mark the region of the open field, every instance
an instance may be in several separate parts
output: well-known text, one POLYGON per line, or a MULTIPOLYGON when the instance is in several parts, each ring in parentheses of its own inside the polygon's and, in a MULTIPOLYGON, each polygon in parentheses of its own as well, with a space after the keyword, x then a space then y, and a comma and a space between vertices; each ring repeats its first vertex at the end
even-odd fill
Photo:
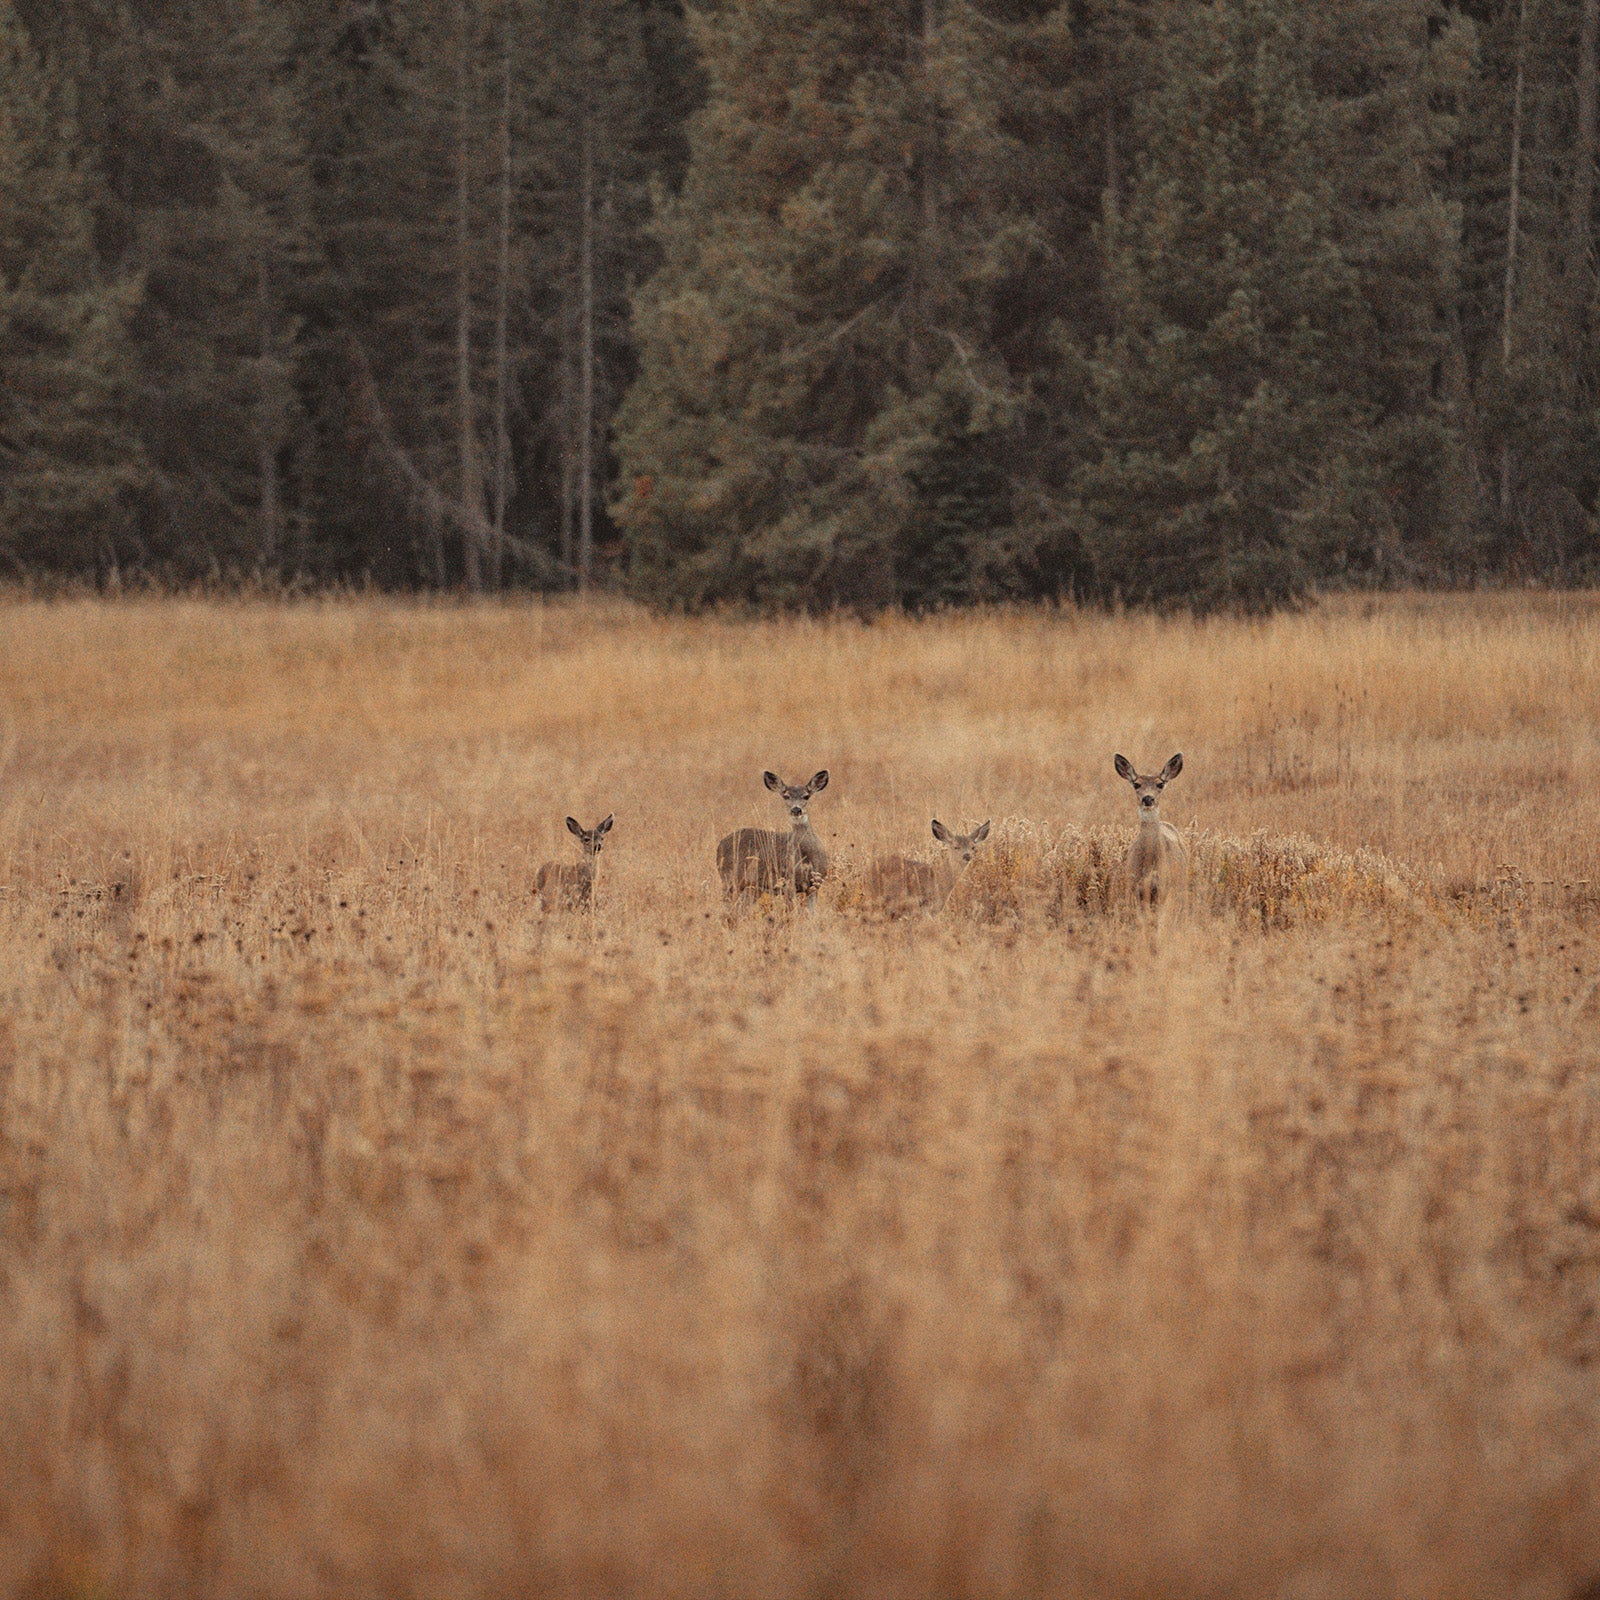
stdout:
POLYGON ((185 1596, 1180 1597, 1593 1599, 1600 1563, 1600 601, 1491 597, 1350 602, 1263 623, 1007 613, 915 623, 666 621, 615 608, 149 602, 0 605, 0 1596, 185 1596), (760 770, 798 779, 832 770, 810 812, 836 863, 815 914, 722 906, 712 848, 734 826, 782 823, 760 770), (1188 832, 1199 875, 1188 911, 1157 929, 1128 915, 1115 862, 1134 812, 1113 751, 1147 769, 1183 750, 1163 812, 1188 832), (860 870, 876 849, 932 855, 931 816, 964 830, 992 816, 996 834, 939 917, 887 922, 859 910, 860 870), (560 819, 615 814, 592 915, 542 917, 530 889, 539 862, 578 859, 560 819))

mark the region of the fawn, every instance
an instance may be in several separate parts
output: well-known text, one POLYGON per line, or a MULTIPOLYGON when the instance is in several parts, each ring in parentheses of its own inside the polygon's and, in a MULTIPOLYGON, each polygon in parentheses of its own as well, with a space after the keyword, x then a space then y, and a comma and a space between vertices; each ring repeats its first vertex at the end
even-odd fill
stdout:
POLYGON ((810 797, 827 786, 830 774, 823 768, 805 785, 787 785, 772 771, 762 773, 765 787, 779 796, 790 818, 790 832, 744 827, 723 838, 717 845, 717 861, 725 892, 732 896, 748 891, 805 895, 814 905, 818 886, 829 869, 829 858, 818 835, 810 825, 807 808, 810 797))
POLYGON ((1156 776, 1141 776, 1121 753, 1114 757, 1115 772, 1133 785, 1139 809, 1139 829, 1127 857, 1134 898, 1142 904, 1155 907, 1182 886, 1186 871, 1187 855, 1176 828, 1160 819, 1160 795, 1165 786, 1183 770, 1182 753, 1173 755, 1156 776))
POLYGON ((603 847, 603 840, 613 825, 615 815, 609 814, 592 829, 584 829, 572 815, 565 819, 567 829, 579 840, 583 859, 576 865, 549 863, 540 866, 535 879, 535 888, 546 912, 557 909, 589 909, 597 867, 597 858, 603 847))
POLYGON ((897 855, 875 859, 868 869, 866 884, 868 898, 880 905, 892 916, 915 910, 939 911, 944 907, 960 874, 969 866, 978 846, 990 836, 990 820, 968 835, 953 834, 937 819, 932 819, 932 834, 946 849, 935 865, 897 855))

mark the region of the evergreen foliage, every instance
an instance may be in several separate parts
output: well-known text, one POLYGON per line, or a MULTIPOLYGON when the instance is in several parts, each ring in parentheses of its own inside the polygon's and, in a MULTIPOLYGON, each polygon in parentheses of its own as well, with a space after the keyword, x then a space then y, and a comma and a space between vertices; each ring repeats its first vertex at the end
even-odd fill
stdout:
POLYGON ((468 589, 618 585, 660 603, 928 608, 1063 593, 1168 606, 1262 608, 1332 585, 1593 578, 1600 570, 1595 246, 1600 0, 702 0, 260 0, 0 0, 0 569, 468 589))
POLYGON ((69 96, 46 72, 8 0, 0 0, 0 571, 114 569, 125 554, 132 508, 142 477, 139 453, 125 425, 127 327, 138 300, 137 284, 102 273, 93 242, 98 183, 77 133, 69 96))
MULTIPOLYGON (((937 486, 958 456, 973 468, 959 495, 970 536, 988 539, 1014 523, 1012 479, 999 463, 1019 453, 1028 422, 1030 375, 1016 358, 1038 351, 1036 296, 1054 273, 1039 210, 1038 162, 1001 114, 1024 97, 1014 86, 997 92, 1006 65, 1025 65, 1044 94, 1060 29, 1056 11, 1013 23, 966 4, 935 20, 930 2, 870 8, 811 0, 762 0, 703 14, 698 32, 711 83, 708 105, 692 127, 689 178, 658 224, 665 262, 637 306, 642 373, 621 415, 622 494, 617 515, 633 540, 635 580, 648 592, 693 602, 732 598, 796 604, 923 602, 918 551, 948 545, 952 498, 937 486)), ((983 595, 985 561, 971 561, 953 599, 983 595)))
POLYGON ((1430 393, 1453 283, 1452 212, 1430 189, 1440 134, 1427 46, 1394 75, 1406 34, 1426 41, 1426 14, 1404 1, 1289 8, 1270 0, 1217 0, 1181 12, 1159 38, 1160 86, 1140 103, 1135 125, 1142 158, 1106 260, 1115 331, 1093 363, 1101 457, 1081 473, 1083 531, 1102 588, 1141 602, 1260 606, 1289 601, 1312 584, 1358 572, 1401 577, 1451 452, 1450 418, 1430 393))

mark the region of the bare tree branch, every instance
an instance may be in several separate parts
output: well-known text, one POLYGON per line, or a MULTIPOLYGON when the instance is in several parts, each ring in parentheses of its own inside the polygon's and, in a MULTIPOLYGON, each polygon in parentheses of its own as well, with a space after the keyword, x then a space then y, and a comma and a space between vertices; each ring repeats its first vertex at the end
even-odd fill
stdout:
MULTIPOLYGON (((445 494, 427 477, 398 438, 378 388, 364 349, 353 334, 345 335, 351 363, 358 411, 369 433, 371 452, 390 481, 431 527, 449 525, 481 551, 493 548, 495 531, 480 507, 445 494)), ((505 551, 519 560, 542 581, 553 582, 558 574, 548 554, 532 543, 507 533, 502 535, 505 551)))

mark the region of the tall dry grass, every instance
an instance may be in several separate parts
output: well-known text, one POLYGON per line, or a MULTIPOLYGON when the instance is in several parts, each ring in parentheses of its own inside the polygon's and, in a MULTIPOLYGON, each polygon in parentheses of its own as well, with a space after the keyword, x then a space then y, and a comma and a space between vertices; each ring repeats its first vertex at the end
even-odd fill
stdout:
POLYGON ((0 1594, 67 1595, 1576 1596, 1600 1579, 1600 906, 1600 611, 1574 598, 1355 602, 1251 624, 1023 613, 909 623, 666 621, 612 608, 16 602, 0 619, 0 1594), (780 820, 758 772, 834 773, 811 811, 838 868, 815 915, 721 905, 711 849, 722 831, 780 820), (1187 913, 1156 930, 1126 915, 1118 862, 1132 801, 1110 770, 1115 748, 1144 764, 1185 752, 1164 810, 1189 831, 1197 880, 1187 913), (923 850, 932 814, 963 828, 993 815, 997 836, 940 917, 883 922, 858 905, 858 869, 874 849, 923 850), (541 917, 529 889, 539 861, 577 859, 560 818, 617 812, 592 916, 541 917))

